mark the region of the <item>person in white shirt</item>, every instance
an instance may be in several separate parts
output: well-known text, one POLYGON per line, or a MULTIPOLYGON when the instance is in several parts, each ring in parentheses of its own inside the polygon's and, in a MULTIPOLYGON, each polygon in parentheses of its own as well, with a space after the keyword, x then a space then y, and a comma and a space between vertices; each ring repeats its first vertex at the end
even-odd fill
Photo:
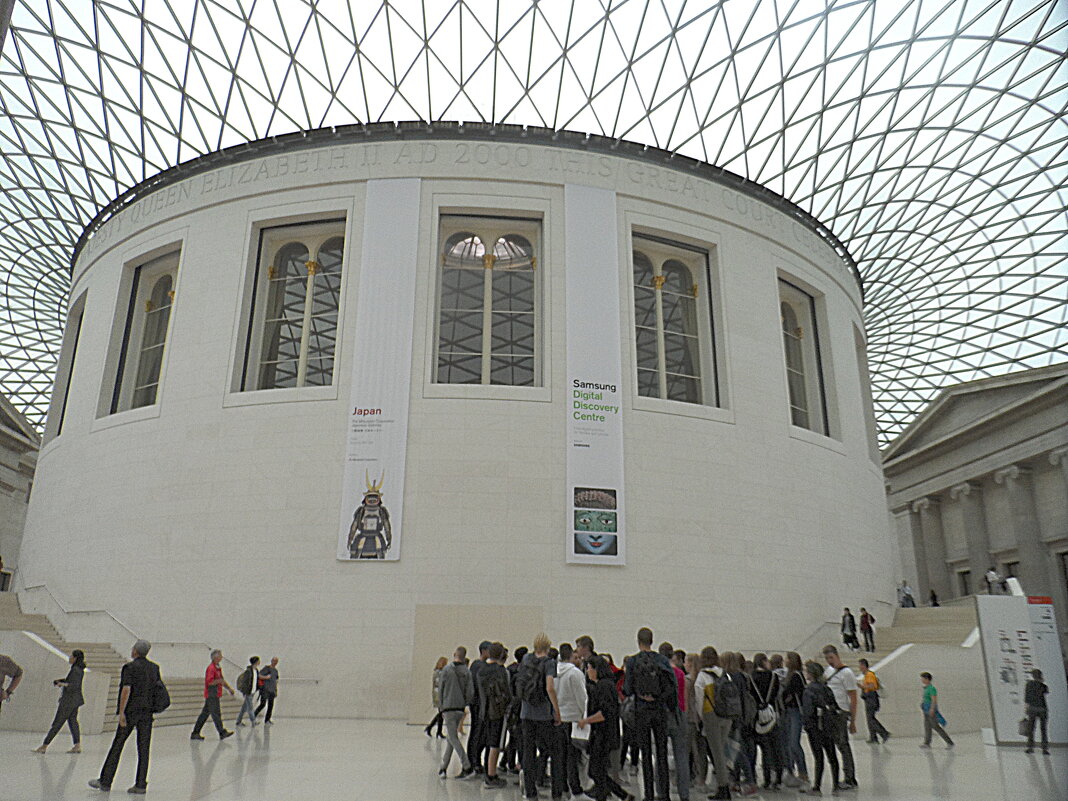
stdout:
POLYGON ((850 744, 850 734, 856 733, 856 718, 858 695, 856 675, 842 661, 835 646, 827 645, 821 650, 828 664, 824 674, 825 683, 832 691, 841 713, 832 722, 831 739, 841 755, 841 760, 844 777, 843 788, 852 789, 857 787, 854 762, 850 744))
POLYGON ((694 691, 695 701, 702 714, 703 734, 712 758, 717 791, 712 798, 730 799, 730 766, 726 757, 725 746, 734 721, 730 718, 722 717, 716 714, 714 710, 704 711, 705 688, 724 675, 724 671, 720 664, 718 652, 713 646, 706 646, 701 650, 699 659, 701 668, 694 682, 694 691))
POLYGON ((579 776, 579 766, 581 754, 571 741, 571 732, 576 723, 586 717, 588 698, 585 675, 580 667, 581 658, 569 643, 561 643, 559 650, 559 656, 557 664, 556 693, 560 711, 561 724, 558 728, 558 735, 562 739, 565 756, 566 770, 566 782, 573 796, 580 796, 584 793, 579 776))

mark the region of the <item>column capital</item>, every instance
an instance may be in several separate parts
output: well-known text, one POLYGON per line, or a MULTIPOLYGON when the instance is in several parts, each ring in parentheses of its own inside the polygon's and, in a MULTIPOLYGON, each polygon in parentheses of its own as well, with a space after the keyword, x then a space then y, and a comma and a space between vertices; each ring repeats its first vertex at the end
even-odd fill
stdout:
POLYGON ((966 481, 952 486, 949 491, 949 495, 952 500, 956 501, 965 496, 968 496, 974 493, 978 497, 982 492, 982 488, 979 483, 971 481, 966 481))
POLYGON ((1059 464, 1068 464, 1068 447, 1063 447, 1052 450, 1048 455, 1050 464, 1055 466, 1059 464))
POLYGON ((1011 465, 994 472, 993 477, 996 484, 1003 484, 1008 487, 1011 482, 1015 482, 1022 478, 1025 478, 1031 474, 1031 469, 1017 465, 1011 465))
POLYGON ((911 505, 911 510, 914 512, 921 513, 926 512, 932 509, 937 510, 940 503, 939 498, 934 496, 925 496, 914 501, 911 505))

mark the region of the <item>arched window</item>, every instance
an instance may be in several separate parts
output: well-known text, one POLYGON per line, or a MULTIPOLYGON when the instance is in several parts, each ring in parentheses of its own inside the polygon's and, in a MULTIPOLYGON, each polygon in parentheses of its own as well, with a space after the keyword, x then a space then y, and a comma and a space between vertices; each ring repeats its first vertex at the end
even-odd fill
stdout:
POLYGON ((280 389, 330 385, 333 380, 344 253, 343 220, 328 221, 262 229, 260 236, 260 258, 246 349, 246 365, 242 382, 242 389, 280 389))
POLYGON ((539 335, 536 243, 541 230, 537 221, 502 218, 484 218, 441 215, 441 271, 439 297, 436 382, 441 383, 522 386, 535 386, 538 382, 539 335))
POLYGON ((779 279, 780 311, 789 404, 792 424, 823 434, 828 434, 828 414, 825 399, 819 337, 816 321, 815 300, 812 296, 790 283, 779 279))
POLYGON ((708 299, 707 253, 649 238, 635 236, 633 255, 635 322, 635 349, 639 396, 699 404, 716 404, 715 379, 705 382, 703 375, 714 375, 713 329, 708 299))
POLYGON ((130 299, 123 337, 119 351, 115 383, 110 406, 111 413, 154 405, 157 401, 175 292, 179 253, 175 252, 151 260, 133 267, 130 282, 130 299))

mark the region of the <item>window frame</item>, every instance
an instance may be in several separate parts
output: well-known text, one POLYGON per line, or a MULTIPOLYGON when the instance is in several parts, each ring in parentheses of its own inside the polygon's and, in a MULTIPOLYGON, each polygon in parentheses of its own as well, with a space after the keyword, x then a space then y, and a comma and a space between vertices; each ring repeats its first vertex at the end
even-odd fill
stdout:
POLYGON ((435 315, 432 383, 441 386, 471 386, 534 389, 544 386, 544 368, 545 358, 542 339, 544 301, 542 296, 540 271, 543 267, 541 256, 545 222, 539 217, 522 217, 505 214, 456 214, 439 210, 435 243, 437 281, 434 308, 435 315), (495 269, 483 268, 483 292, 484 302, 480 310, 483 320, 479 382, 447 382, 439 380, 443 292, 445 275, 444 264, 444 248, 447 241, 456 234, 468 232, 479 237, 484 247, 488 245, 480 234, 490 232, 493 245, 501 238, 510 234, 521 236, 531 243, 533 284, 533 378, 531 384, 504 384, 492 382, 494 352, 492 348, 492 324, 495 269), (451 223, 445 226, 446 217, 451 223))
POLYGON ((61 344, 60 357, 57 367, 48 417, 46 421, 43 444, 61 436, 67 416, 71 385, 77 360, 89 290, 85 290, 69 305, 65 330, 61 344))
MULTIPOLYGON (((237 367, 234 393, 244 395, 251 393, 291 391, 313 391, 337 385, 338 356, 343 329, 342 316, 351 242, 349 236, 348 214, 343 213, 338 216, 283 222, 276 224, 265 221, 254 227, 252 235, 256 243, 253 251, 247 300, 241 307, 244 318, 243 350, 237 367), (327 384, 300 384, 290 387, 261 387, 259 375, 263 367, 263 354, 269 285, 261 289, 265 245, 272 232, 285 231, 302 227, 322 229, 314 256, 309 252, 309 261, 315 261, 324 246, 333 239, 340 237, 343 241, 338 292, 338 301, 331 381, 327 384)), ((312 296, 305 286, 305 310, 302 322, 299 360, 304 360, 306 369, 308 346, 304 344, 309 335, 303 321, 307 319, 312 296)), ((289 237, 281 233, 277 235, 278 248, 284 247, 289 237)))
POLYGON ((821 296, 791 276, 781 273, 776 276, 776 316, 778 337, 782 354, 784 385, 787 408, 787 420, 792 429, 805 431, 823 437, 833 438, 833 433, 823 341, 821 337, 822 317, 818 305, 821 296), (811 398, 814 389, 818 395, 818 408, 810 399, 806 410, 810 422, 813 415, 818 413, 821 429, 795 423, 793 414, 794 404, 790 388, 790 364, 785 343, 781 307, 785 304, 798 311, 798 303, 803 304, 803 314, 799 316, 798 326, 803 332, 806 325, 812 330, 811 345, 807 347, 802 343, 802 362, 806 393, 811 398), (802 300, 793 300, 784 296, 784 286, 801 296, 802 300), (806 353, 810 353, 815 376, 810 376, 811 370, 806 353))
POLYGON ((125 312, 121 318, 120 334, 114 359, 108 371, 110 389, 102 417, 129 414, 148 414, 160 405, 166 364, 178 295, 178 285, 184 249, 184 242, 175 246, 161 248, 124 263, 120 292, 125 289, 125 312), (136 406, 132 405, 136 390, 135 383, 140 372, 147 310, 145 305, 151 298, 153 287, 167 274, 171 279, 170 300, 165 328, 163 332, 159 368, 155 383, 156 390, 152 402, 136 406))

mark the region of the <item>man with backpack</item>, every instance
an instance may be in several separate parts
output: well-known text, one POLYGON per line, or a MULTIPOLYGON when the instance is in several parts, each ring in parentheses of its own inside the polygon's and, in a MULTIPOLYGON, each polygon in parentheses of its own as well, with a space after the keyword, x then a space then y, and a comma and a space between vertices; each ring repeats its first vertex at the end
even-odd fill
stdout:
POLYGON ((677 684, 668 660, 652 649, 653 635, 649 628, 641 627, 637 634, 638 653, 625 659, 624 705, 633 705, 633 736, 639 747, 644 785, 644 801, 654 801, 654 769, 652 748, 656 749, 656 799, 669 798, 669 782, 667 752, 667 715, 673 704, 677 704, 677 684))
POLYGON ((559 738, 553 726, 562 723, 555 685, 558 663, 548 655, 551 644, 547 634, 539 633, 533 641, 533 653, 526 654, 517 672, 516 683, 518 694, 522 700, 520 713, 522 742, 523 793, 526 799, 537 799, 538 751, 549 754, 551 761, 551 790, 553 799, 561 799, 564 791, 564 760, 559 738))
POLYGON ((505 725, 512 699, 509 672, 503 663, 505 659, 505 648, 500 642, 493 642, 487 650, 487 660, 478 674, 478 695, 481 703, 480 716, 484 743, 489 750, 485 768, 486 772, 485 787, 492 789, 505 787, 508 783, 497 775, 498 767, 498 760, 506 730, 505 725))
POLYGON ((467 706, 472 703, 474 696, 473 680, 466 664, 466 647, 458 646, 453 657, 453 661, 442 669, 439 680, 441 699, 441 711, 446 730, 446 745, 441 766, 438 774, 441 779, 447 778, 447 770, 454 751, 459 755, 462 765, 462 771, 457 778, 466 779, 474 773, 470 760, 459 738, 458 730, 467 706))
POLYGON ((822 652, 828 665, 824 673, 824 682, 833 693, 840 713, 831 719, 831 740, 840 753, 842 769, 844 776, 842 788, 846 790, 854 789, 858 786, 855 777, 855 768, 850 742, 850 734, 856 734, 856 717, 858 697, 858 687, 855 674, 842 661, 835 646, 829 644, 823 648, 822 652))
POLYGON ((512 699, 507 720, 508 738, 504 756, 505 768, 514 773, 518 772, 518 765, 520 758, 520 743, 521 739, 519 714, 520 716, 521 699, 516 688, 516 678, 520 664, 528 652, 526 646, 520 646, 515 651, 515 661, 507 666, 512 699))
POLYGON ((161 679, 159 666, 146 658, 151 646, 146 640, 138 640, 131 649, 131 661, 123 665, 120 676, 120 693, 117 706, 118 722, 113 741, 98 778, 90 781, 89 787, 109 792, 117 769, 121 753, 130 734, 136 729, 138 761, 135 784, 127 790, 132 794, 145 794, 147 790, 147 778, 153 719, 153 714, 161 712, 169 705, 169 699, 161 679))
POLYGON ((235 723, 237 727, 243 726, 243 718, 247 713, 251 726, 256 726, 254 707, 254 695, 260 659, 258 656, 251 656, 249 664, 237 679, 236 685, 237 689, 243 696, 243 702, 235 723))
POLYGON ((481 716, 480 711, 482 707, 479 688, 479 673, 486 664, 491 641, 482 641, 479 646, 479 658, 473 661, 469 668, 471 674, 475 692, 475 696, 470 706, 471 718, 471 725, 467 745, 467 755, 476 773, 482 773, 484 769, 482 758, 487 742, 482 735, 481 716))
POLYGON ((716 801, 727 801, 731 800, 730 783, 730 766, 726 754, 726 743, 734 724, 741 719, 743 685, 720 666, 718 652, 713 646, 706 646, 700 653, 701 669, 695 681, 695 699, 700 708, 703 727, 703 735, 712 757, 717 790, 710 798, 716 801))

